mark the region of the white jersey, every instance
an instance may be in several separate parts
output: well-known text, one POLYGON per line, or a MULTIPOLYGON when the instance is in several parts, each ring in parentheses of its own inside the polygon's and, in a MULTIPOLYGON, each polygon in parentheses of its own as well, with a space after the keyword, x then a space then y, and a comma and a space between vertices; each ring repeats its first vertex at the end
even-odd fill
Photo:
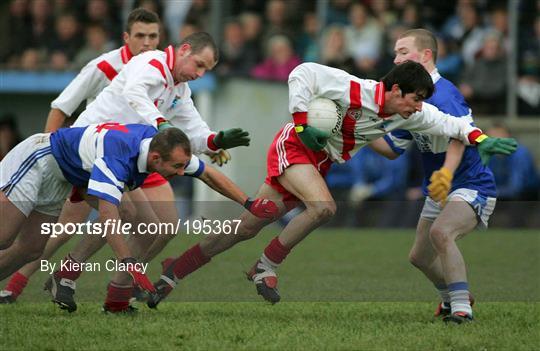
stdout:
POLYGON ((385 88, 382 82, 360 79, 341 70, 314 63, 305 63, 296 67, 289 76, 289 109, 292 114, 305 113, 309 102, 315 97, 324 97, 334 100, 342 109, 344 115, 341 127, 332 135, 324 149, 332 161, 342 163, 348 160, 362 147, 368 143, 396 129, 401 129, 439 136, 445 136, 461 140, 464 144, 469 145, 468 135, 471 131, 479 129, 472 126, 467 122, 444 113, 428 103, 423 103, 421 112, 416 112, 406 119, 397 114, 387 115, 383 112, 385 100, 385 88))
POLYGON ((88 106, 103 89, 108 86, 115 76, 121 71, 123 67, 133 56, 127 45, 117 49, 106 53, 89 62, 73 80, 51 104, 51 108, 55 108, 60 110, 67 115, 70 116, 85 99, 88 106))
POLYGON ((124 124, 140 123, 157 127, 157 119, 162 118, 168 119, 172 125, 185 131, 191 141, 192 152, 196 154, 210 150, 207 144, 208 138, 212 133, 194 106, 191 96, 191 90, 186 82, 175 83, 172 73, 175 62, 175 49, 170 45, 164 51, 156 50, 142 53, 132 58, 108 87, 106 87, 78 118, 74 126, 82 126, 110 122, 118 122, 124 124))

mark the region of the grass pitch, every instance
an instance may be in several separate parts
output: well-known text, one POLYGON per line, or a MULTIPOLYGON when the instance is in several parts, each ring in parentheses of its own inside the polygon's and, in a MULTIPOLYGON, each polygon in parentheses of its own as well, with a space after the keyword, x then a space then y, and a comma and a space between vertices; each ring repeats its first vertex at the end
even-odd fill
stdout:
MULTIPOLYGON (((180 283, 179 287, 155 312, 142 305, 136 316, 103 315, 100 311, 109 272, 87 272, 79 279, 76 297, 80 308, 72 315, 59 310, 40 290, 47 274, 36 274, 17 303, 0 307, 0 349, 123 349, 142 350, 215 349, 280 349, 447 350, 537 350, 540 345, 540 233, 536 231, 510 230, 494 230, 473 233, 460 242, 469 270, 469 281, 477 300, 474 323, 460 326, 446 325, 431 316, 438 300, 433 288, 420 272, 406 261, 414 236, 413 230, 348 230, 320 229, 295 249, 279 271, 282 302, 274 306, 264 303, 241 272, 248 269, 277 230, 271 230, 217 257, 209 264, 180 283)), ((160 258, 178 254, 201 238, 196 236, 181 236, 171 243, 160 258)), ((159 274, 159 265, 155 263, 150 266, 150 275, 154 280, 159 274)), ((103 262, 112 255, 109 250, 102 250, 96 259, 103 262)))

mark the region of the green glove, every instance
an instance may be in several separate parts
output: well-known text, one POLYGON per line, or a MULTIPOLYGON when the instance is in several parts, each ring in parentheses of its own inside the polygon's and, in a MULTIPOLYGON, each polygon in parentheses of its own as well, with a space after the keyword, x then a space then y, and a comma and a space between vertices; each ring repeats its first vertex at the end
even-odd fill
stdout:
POLYGON ((509 155, 516 151, 518 145, 516 140, 513 138, 499 138, 489 137, 481 141, 477 146, 477 148, 481 158, 483 165, 487 165, 492 155, 496 154, 509 155))
POLYGON ((249 133, 240 128, 234 128, 218 132, 213 141, 216 147, 222 149, 228 149, 240 146, 249 146, 250 140, 249 133))
POLYGON ((314 151, 319 151, 323 149, 326 145, 329 138, 330 138, 330 134, 308 125, 301 125, 295 127, 296 132, 304 145, 310 149, 314 151))

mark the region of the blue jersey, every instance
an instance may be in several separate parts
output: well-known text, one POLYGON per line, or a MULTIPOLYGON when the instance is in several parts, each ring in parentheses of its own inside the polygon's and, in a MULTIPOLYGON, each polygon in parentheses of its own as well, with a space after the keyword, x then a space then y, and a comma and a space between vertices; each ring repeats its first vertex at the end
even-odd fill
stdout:
MULTIPOLYGON (((86 127, 61 129, 51 135, 50 140, 52 152, 67 181, 77 187, 88 188, 87 193, 117 205, 119 204, 124 190, 131 190, 140 186, 148 175, 147 164, 147 157, 151 140, 158 131, 150 125, 106 123, 98 125, 90 125, 86 127)), ((204 170, 204 164, 194 156, 186 169, 186 173, 197 176, 204 170)))
MULTIPOLYGON (((423 192, 426 197, 428 194, 427 188, 432 173, 438 170, 443 166, 449 141, 447 137, 438 137, 401 130, 396 130, 385 136, 385 139, 396 153, 402 154, 410 143, 414 140, 422 155, 424 170, 423 192)), ((467 146, 463 154, 462 160, 455 172, 451 191, 460 188, 476 190, 483 196, 496 197, 496 189, 494 177, 490 169, 482 164, 478 151, 475 147, 467 146)), ((456 117, 468 119, 473 125, 471 110, 458 90, 449 80, 443 79, 436 70, 431 74, 435 87, 434 95, 425 102, 435 106, 441 111, 456 117)))

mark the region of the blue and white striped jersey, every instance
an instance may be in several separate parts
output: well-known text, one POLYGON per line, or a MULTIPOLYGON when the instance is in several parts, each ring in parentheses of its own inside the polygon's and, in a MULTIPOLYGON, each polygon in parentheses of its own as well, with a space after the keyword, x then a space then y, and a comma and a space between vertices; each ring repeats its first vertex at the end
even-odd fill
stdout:
MULTIPOLYGON (((449 138, 418 133, 401 130, 395 130, 384 137, 396 153, 402 154, 408 146, 414 140, 422 155, 424 170, 423 192, 426 197, 428 194, 427 188, 432 173, 440 169, 444 163, 449 138)), ((464 152, 462 160, 454 175, 451 191, 460 188, 474 189, 485 196, 496 197, 496 187, 493 174, 489 168, 482 165, 478 151, 475 147, 467 146, 464 152)), ((435 84, 435 90, 433 96, 425 102, 435 106, 444 113, 465 119, 474 125, 471 110, 458 90, 451 82, 441 77, 436 69, 430 74, 435 84)))
MULTIPOLYGON (((52 152, 62 171, 67 181, 77 187, 88 188, 87 193, 117 205, 119 204, 124 190, 131 190, 140 186, 148 175, 147 164, 147 157, 151 140, 158 131, 150 125, 132 124, 106 123, 103 124, 61 129, 51 135, 50 140, 52 152)), ((204 163, 193 155, 185 171, 185 175, 199 176, 204 170, 204 163)))

